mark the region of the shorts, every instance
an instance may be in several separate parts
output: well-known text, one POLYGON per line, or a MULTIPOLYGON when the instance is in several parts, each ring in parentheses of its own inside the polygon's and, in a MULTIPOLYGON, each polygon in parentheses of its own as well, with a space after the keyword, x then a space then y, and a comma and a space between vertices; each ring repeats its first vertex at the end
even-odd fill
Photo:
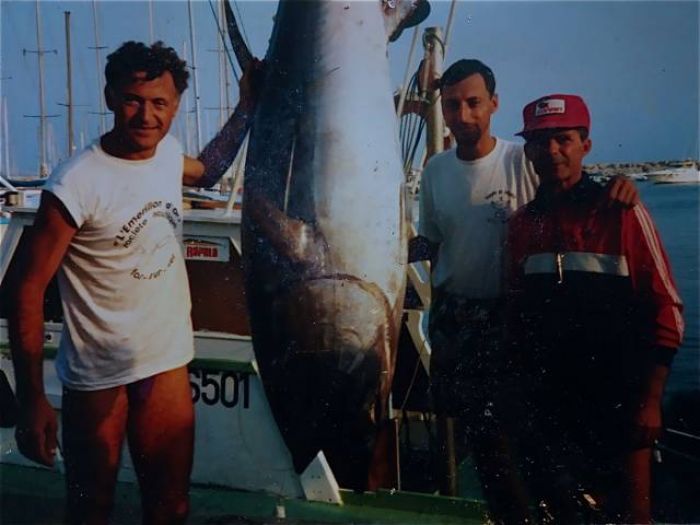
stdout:
POLYGON ((466 425, 482 428, 497 422, 507 376, 506 364, 503 353, 503 311, 502 302, 498 300, 471 300, 434 291, 435 296, 431 308, 429 322, 429 334, 431 345, 431 359, 430 368, 432 401, 435 414, 465 418, 466 425))

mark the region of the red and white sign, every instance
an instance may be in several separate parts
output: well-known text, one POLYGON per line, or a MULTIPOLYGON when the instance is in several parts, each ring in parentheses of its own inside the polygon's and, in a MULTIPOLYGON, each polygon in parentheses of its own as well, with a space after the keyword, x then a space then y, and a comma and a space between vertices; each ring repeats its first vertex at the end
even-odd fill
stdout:
POLYGON ((229 248, 228 239, 216 238, 198 238, 185 238, 184 243, 185 260, 199 260, 225 262, 229 260, 229 248))

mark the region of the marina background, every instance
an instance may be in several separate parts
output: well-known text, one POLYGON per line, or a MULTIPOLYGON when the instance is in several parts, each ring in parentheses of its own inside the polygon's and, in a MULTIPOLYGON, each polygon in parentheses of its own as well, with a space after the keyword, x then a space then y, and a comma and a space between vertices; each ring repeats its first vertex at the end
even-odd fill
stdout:
MULTIPOLYGON (((594 149, 587 160, 595 163, 699 159, 699 3, 695 1, 598 1, 578 2, 561 0, 549 2, 515 1, 457 2, 445 64, 462 57, 478 57, 495 70, 500 108, 493 120, 492 133, 510 140, 521 125, 520 110, 526 102, 545 93, 570 92, 582 94, 592 109, 594 149)), ((37 50, 44 50, 45 98, 49 168, 68 156, 66 122, 66 51, 63 12, 71 11, 75 131, 77 148, 100 135, 100 101, 106 56, 126 40, 163 40, 191 63, 190 19, 194 34, 202 124, 202 144, 218 130, 227 113, 222 85, 232 107, 237 99, 237 85, 230 70, 221 73, 219 39, 215 17, 219 5, 213 1, 39 1, 41 45, 37 41, 35 1, 3 0, 0 4, 0 95, 2 115, 0 173, 12 177, 37 175, 38 171, 39 84, 37 50)), ((698 229, 698 186, 664 186, 641 182, 641 193, 660 229, 685 305, 686 339, 674 367, 668 391, 700 391, 700 361, 698 229)), ((233 1, 234 9, 254 55, 264 57, 276 7, 276 1, 233 1)), ((191 81, 173 131, 194 155, 194 89, 191 81)), ((393 85, 399 88, 405 74, 412 33, 409 29, 389 49, 393 85)), ((431 14, 421 27, 446 25, 450 2, 433 0, 431 14)), ((419 47, 409 67, 414 72, 422 55, 419 47)), ((111 127, 111 115, 104 115, 104 128, 111 127)))
MULTIPOLYGON (((446 65, 461 57, 478 57, 494 69, 501 105, 492 125, 494 134, 515 140, 524 104, 542 94, 561 92, 581 93, 592 110, 594 147, 589 162, 619 162, 698 159, 699 66, 699 3, 692 0, 670 1, 557 1, 495 1, 457 2, 446 54, 446 65)), ((164 40, 192 63, 189 26, 191 10, 199 88, 203 144, 219 127, 221 105, 217 25, 214 16, 219 4, 213 0, 175 1, 38 1, 44 65, 46 113, 56 117, 46 118, 49 151, 53 151, 52 164, 67 156, 66 113, 66 59, 64 12, 71 11, 75 131, 77 148, 98 136, 102 73, 106 56, 126 40, 164 40)), ((38 120, 24 115, 39 115, 36 2, 31 0, 3 0, 0 4, 0 95, 8 122, 0 154, 9 157, 9 175, 38 173, 38 120)), ((254 55, 261 57, 265 55, 277 2, 264 0, 231 2, 254 55)), ((403 82, 413 30, 407 30, 389 49, 393 85, 398 88, 403 82)), ((173 131, 183 139, 194 124, 194 90, 192 84, 185 96, 173 131)), ((433 0, 431 14, 421 27, 445 26, 451 2, 433 0)), ((237 99, 237 86, 230 73, 227 89, 232 106, 237 99)), ((422 53, 419 44, 410 66, 414 72, 422 53)), ((108 129, 112 116, 106 115, 104 124, 108 129)), ((0 173, 5 172, 5 159, 0 164, 0 173)))

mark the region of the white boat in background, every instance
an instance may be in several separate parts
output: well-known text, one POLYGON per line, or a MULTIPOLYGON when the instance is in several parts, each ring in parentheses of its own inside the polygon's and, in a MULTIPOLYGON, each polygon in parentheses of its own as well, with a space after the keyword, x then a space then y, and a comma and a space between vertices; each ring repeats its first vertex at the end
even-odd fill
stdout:
POLYGON ((648 179, 648 175, 644 173, 634 173, 630 174, 627 174, 627 177, 635 181, 647 181, 648 179))
MULTIPOLYGON (((696 166, 691 167, 672 169, 655 172, 652 180, 656 184, 700 184, 700 171, 696 166)), ((647 175, 651 178, 651 174, 647 175)))

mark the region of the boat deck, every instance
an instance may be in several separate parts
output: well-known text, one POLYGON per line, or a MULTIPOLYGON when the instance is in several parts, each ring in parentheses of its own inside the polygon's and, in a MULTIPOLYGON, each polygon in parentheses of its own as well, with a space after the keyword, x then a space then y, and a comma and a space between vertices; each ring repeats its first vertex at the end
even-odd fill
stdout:
MULTIPOLYGON (((191 510, 188 523, 192 524, 329 523, 434 524, 479 524, 485 521, 482 504, 462 499, 414 493, 383 491, 372 493, 357 494, 342 490, 343 506, 295 499, 280 498, 260 492, 248 492, 193 484, 191 491, 191 510)), ((64 476, 56 470, 5 464, 0 464, 0 519, 3 524, 40 523, 45 524, 61 523, 64 503, 64 476)), ((112 523, 129 525, 140 522, 140 509, 137 484, 119 482, 117 488, 112 523)))

